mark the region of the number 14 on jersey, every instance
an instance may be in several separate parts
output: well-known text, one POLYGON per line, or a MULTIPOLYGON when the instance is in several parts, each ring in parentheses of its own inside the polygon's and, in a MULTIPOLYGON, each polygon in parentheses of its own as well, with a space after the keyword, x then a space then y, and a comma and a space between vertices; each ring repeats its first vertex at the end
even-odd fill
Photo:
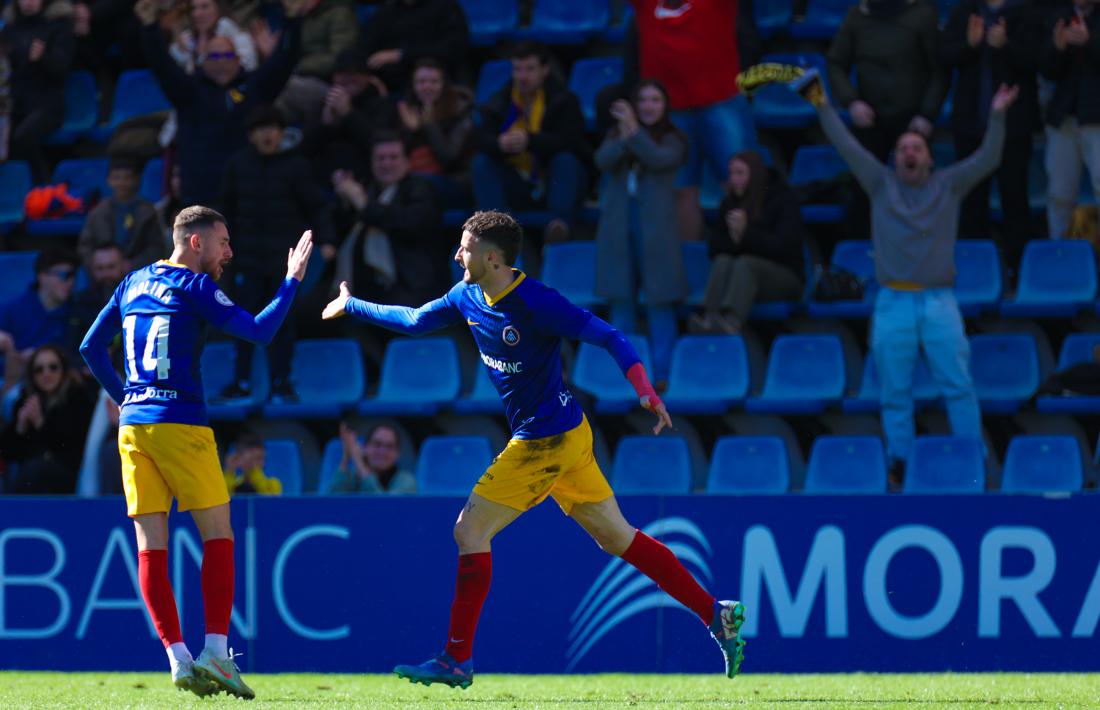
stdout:
POLYGON ((139 315, 128 315, 123 322, 127 372, 130 382, 139 383, 152 379, 165 381, 169 375, 170 365, 168 341, 169 336, 170 316, 155 315, 151 319, 146 316, 141 317, 142 323, 138 323, 139 315), (146 325, 143 356, 139 362, 136 357, 135 342, 140 336, 141 326, 146 325), (150 376, 155 372, 155 378, 150 376))

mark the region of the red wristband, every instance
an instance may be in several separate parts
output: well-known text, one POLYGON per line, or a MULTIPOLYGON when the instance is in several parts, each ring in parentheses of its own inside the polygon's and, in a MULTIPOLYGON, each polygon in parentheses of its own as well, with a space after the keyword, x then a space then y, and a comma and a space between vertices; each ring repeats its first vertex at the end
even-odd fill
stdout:
POLYGON ((626 373, 626 377, 634 388, 639 398, 649 396, 651 404, 659 400, 652 385, 649 380, 643 364, 639 362, 631 366, 626 373))

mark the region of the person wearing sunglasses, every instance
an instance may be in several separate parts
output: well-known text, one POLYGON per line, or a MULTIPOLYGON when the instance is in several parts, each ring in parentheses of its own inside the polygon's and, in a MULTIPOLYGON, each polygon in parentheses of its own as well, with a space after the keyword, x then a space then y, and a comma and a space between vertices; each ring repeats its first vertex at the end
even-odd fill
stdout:
POLYGON ((69 358, 58 345, 48 344, 34 349, 30 357, 21 394, 15 405, 13 419, 0 435, 0 454, 7 465, 7 492, 18 494, 73 494, 88 430, 96 399, 92 387, 69 364, 69 358))
POLYGON ((77 256, 70 251, 52 248, 41 251, 35 262, 35 279, 28 289, 12 300, 0 305, 0 355, 3 359, 5 376, 4 391, 10 388, 22 375, 26 362, 34 348, 49 343, 66 343, 71 314, 72 297, 76 273, 79 263, 77 256))

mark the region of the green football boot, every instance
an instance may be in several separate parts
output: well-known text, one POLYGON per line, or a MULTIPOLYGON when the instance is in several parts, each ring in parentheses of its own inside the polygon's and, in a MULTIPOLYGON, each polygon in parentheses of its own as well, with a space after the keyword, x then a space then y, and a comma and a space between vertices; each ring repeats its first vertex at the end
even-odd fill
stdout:
POLYGON ((223 691, 238 698, 251 699, 255 697, 254 691, 241 679, 239 669, 234 661, 235 656, 230 648, 229 658, 217 659, 205 649, 194 663, 194 672, 196 676, 209 681, 215 684, 217 691, 223 691))

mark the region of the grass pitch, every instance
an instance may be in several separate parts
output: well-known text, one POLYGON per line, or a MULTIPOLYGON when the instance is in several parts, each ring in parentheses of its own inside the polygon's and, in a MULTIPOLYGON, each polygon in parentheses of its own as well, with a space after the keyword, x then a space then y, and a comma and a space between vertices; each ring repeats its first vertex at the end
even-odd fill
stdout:
MULTIPOLYGON (((478 675, 473 686, 465 691, 439 686, 415 686, 391 676, 298 674, 269 675, 249 674, 245 679, 256 691, 258 698, 247 705, 248 710, 306 708, 464 708, 470 710, 643 708, 683 709, 735 707, 828 709, 932 708, 1094 708, 1100 706, 1100 674, 984 674, 830 675, 744 675, 732 682, 720 676, 652 675, 594 675, 548 676, 478 675)), ((84 673, 0 672, 0 708, 64 708, 95 709, 142 708, 243 708, 242 701, 222 695, 204 700, 175 690, 167 673, 84 673)))

